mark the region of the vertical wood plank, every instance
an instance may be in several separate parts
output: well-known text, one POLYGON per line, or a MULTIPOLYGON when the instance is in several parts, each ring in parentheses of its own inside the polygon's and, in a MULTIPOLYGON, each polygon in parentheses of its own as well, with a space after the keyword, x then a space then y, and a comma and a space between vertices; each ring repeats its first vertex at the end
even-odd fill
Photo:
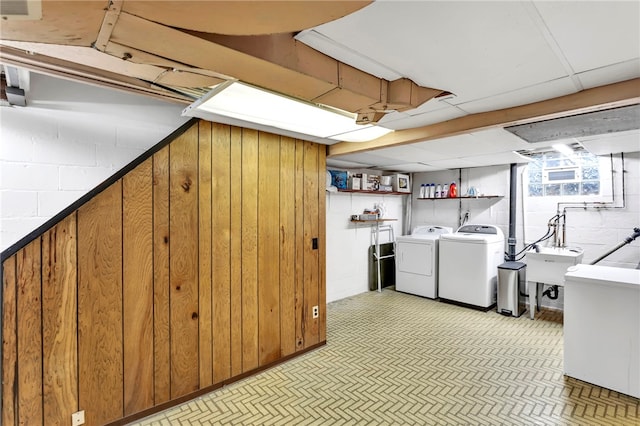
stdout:
POLYGON ((304 285, 304 217, 305 213, 304 202, 304 142, 300 140, 296 140, 295 161, 295 249, 296 253, 295 270, 295 310, 296 326, 295 330, 296 336, 296 351, 305 348, 305 322, 303 321, 305 316, 304 293, 305 286, 304 285))
POLYGON ((79 408, 85 410, 87 424, 96 425, 107 423, 123 417, 123 372, 122 297, 122 182, 118 181, 78 209, 78 320, 79 408))
POLYGON ((43 235, 42 240, 43 310, 43 367, 44 413, 45 423, 56 424, 66 424, 78 408, 77 315, 77 255, 76 214, 72 213, 43 235))
POLYGON ((42 306, 41 293, 42 289, 41 264, 41 241, 38 237, 20 251, 17 260, 17 285, 17 342, 18 370, 18 423, 26 425, 43 423, 42 367, 42 306))
POLYGON ((279 201, 280 137, 274 134, 259 132, 258 163, 259 176, 258 181, 258 244, 258 293, 259 365, 266 365, 280 358, 280 294, 279 271, 279 201))
POLYGON ((312 318, 311 311, 312 307, 318 305, 319 259, 318 250, 312 249, 312 239, 318 237, 318 155, 319 145, 309 142, 305 142, 304 157, 304 240, 304 296, 305 314, 303 320, 304 324, 305 348, 317 344, 319 339, 318 326, 319 318, 312 318))
POLYGON ((318 298, 319 311, 318 336, 319 343, 326 341, 326 241, 326 150, 324 146, 318 146, 318 234, 319 242, 318 253, 319 259, 318 298))
POLYGON ((279 176, 280 186, 280 203, 279 207, 280 217, 280 240, 279 245, 280 253, 280 311, 281 355, 286 356, 295 352, 296 343, 295 292, 295 264, 296 260, 295 247, 295 141, 290 138, 282 137, 280 147, 280 172, 279 176))
POLYGON ((198 157, 199 165, 198 169, 199 213, 199 248, 198 252, 199 260, 199 372, 200 388, 210 386, 213 382, 213 349, 212 310, 212 199, 212 166, 211 162, 212 148, 211 139, 212 123, 202 120, 199 124, 199 153, 198 157))
POLYGON ((17 308, 16 304, 17 290, 17 253, 4 261, 2 271, 3 298, 2 315, 2 415, 2 424, 8 426, 17 424, 18 397, 16 393, 17 369, 17 349, 16 320, 17 308))
POLYGON ((197 185, 198 127, 194 126, 170 144, 170 281, 171 285, 170 298, 171 385, 171 398, 176 398, 194 391, 199 388, 198 357, 198 232, 198 190, 197 185))
POLYGON ((231 337, 230 302, 231 295, 230 282, 231 278, 230 263, 230 228, 231 224, 230 211, 230 189, 231 185, 230 176, 230 126, 221 124, 214 124, 212 137, 213 153, 212 173, 214 177, 212 182, 214 204, 212 225, 214 238, 213 242, 212 259, 214 275, 213 280, 213 324, 214 366, 213 370, 214 382, 218 383, 229 378, 231 374, 231 364, 230 341, 231 337))
POLYGON ((171 396, 170 381, 170 355, 169 292, 170 288, 169 269, 169 145, 154 154, 153 159, 153 242, 154 264, 154 362, 154 404, 158 404, 169 401, 171 396))
POLYGON ((153 168, 152 159, 148 159, 126 175, 123 179, 123 320, 125 325, 123 329, 124 343, 124 415, 131 415, 154 405, 153 328, 153 203, 152 195, 153 187, 152 178, 153 168))
POLYGON ((230 224, 231 228, 230 237, 230 301, 231 317, 230 321, 231 335, 231 376, 239 376, 243 371, 242 363, 243 359, 242 344, 242 192, 242 130, 237 127, 231 127, 230 156, 230 179, 231 184, 230 191, 230 224))
POLYGON ((242 247, 243 254, 242 263, 242 313, 243 355, 243 372, 258 368, 258 312, 257 289, 257 225, 258 213, 257 198, 258 176, 258 131, 243 129, 242 156, 243 161, 242 174, 242 247))

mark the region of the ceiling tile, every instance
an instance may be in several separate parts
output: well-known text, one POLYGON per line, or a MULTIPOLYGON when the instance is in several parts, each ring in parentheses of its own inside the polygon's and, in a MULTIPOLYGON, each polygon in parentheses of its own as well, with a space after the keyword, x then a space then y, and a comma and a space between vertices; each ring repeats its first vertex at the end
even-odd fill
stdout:
POLYGON ((412 146, 440 155, 451 158, 459 158, 486 154, 506 152, 527 148, 531 145, 502 129, 490 129, 480 132, 476 132, 472 134, 466 134, 414 144, 412 146))
POLYGON ((421 113, 415 113, 415 115, 409 115, 407 112, 403 113, 394 113, 388 114, 379 122, 382 126, 396 130, 419 127, 428 125, 464 116, 466 113, 455 107, 447 104, 443 104, 443 107, 432 111, 421 113))
POLYGON ((398 163, 403 162, 428 163, 433 160, 449 158, 448 156, 424 150, 414 146, 415 145, 403 145, 394 147, 381 149, 373 151, 376 155, 384 156, 384 157, 396 159, 398 163))
MULTIPOLYGON (((395 2, 376 2, 347 17, 316 27, 317 31, 341 44, 358 47, 358 53, 379 63, 392 64, 394 70, 421 85, 446 90, 464 97, 468 101, 566 76, 564 68, 525 8, 517 2, 425 2, 402 2, 402 8, 395 2), (372 38, 371 34, 378 34, 383 27, 385 36, 372 38)), ((339 60, 347 62, 350 56, 346 53, 339 60)))
POLYGON ((535 5, 552 35, 572 67, 576 73, 630 60, 640 56, 640 1, 538 1, 535 5))
POLYGON ((515 163, 527 163, 532 160, 514 152, 504 152, 488 155, 482 155, 474 156, 470 158, 463 158, 460 160, 466 160, 471 161, 475 163, 480 166, 487 166, 508 164, 515 163))
POLYGON ((577 74, 578 77, 585 89, 592 88, 617 82, 629 80, 640 77, 640 58, 636 58, 634 59, 620 63, 611 65, 577 74))
POLYGON ((346 63, 358 69, 365 70, 369 73, 381 78, 392 81, 403 77, 401 75, 382 63, 378 62, 363 55, 357 50, 340 43, 315 30, 311 29, 302 31, 295 36, 295 39, 335 59, 343 58, 342 62, 346 63), (345 60, 345 54, 348 59, 345 60))
POLYGON ((478 167, 482 165, 468 159, 462 158, 452 158, 450 159, 433 161, 430 165, 435 167, 439 167, 442 169, 450 169, 465 168, 478 167))
POLYGON ((346 161, 341 159, 333 158, 327 158, 326 161, 327 166, 331 167, 342 168, 367 168, 373 166, 373 164, 367 164, 351 161, 346 161))
POLYGON ((545 100, 551 98, 574 93, 578 91, 570 77, 563 78, 538 84, 528 87, 465 103, 456 104, 457 107, 471 114, 518 106, 545 100))
POLYGON ((426 164, 420 163, 404 163, 400 164, 392 165, 382 167, 381 169, 387 171, 395 171, 399 172, 412 173, 433 171, 442 170, 442 167, 438 167, 426 164))
POLYGON ((373 151, 374 153, 365 152, 361 153, 358 153, 343 155, 336 158, 342 161, 350 161, 358 163, 375 165, 384 166, 398 163, 398 160, 394 158, 389 158, 374 154, 377 151, 373 151))
POLYGON ((610 153, 631 152, 636 152, 640 151, 640 130, 628 131, 604 135, 579 138, 576 138, 586 150, 596 155, 605 155, 610 153))

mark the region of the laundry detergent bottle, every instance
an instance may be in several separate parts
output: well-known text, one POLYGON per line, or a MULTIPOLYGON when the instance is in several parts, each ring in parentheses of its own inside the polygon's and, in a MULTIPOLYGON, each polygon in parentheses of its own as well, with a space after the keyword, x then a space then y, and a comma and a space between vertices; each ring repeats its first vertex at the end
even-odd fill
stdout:
POLYGON ((456 183, 454 182, 453 182, 449 185, 448 196, 450 198, 454 198, 458 196, 457 187, 456 183))

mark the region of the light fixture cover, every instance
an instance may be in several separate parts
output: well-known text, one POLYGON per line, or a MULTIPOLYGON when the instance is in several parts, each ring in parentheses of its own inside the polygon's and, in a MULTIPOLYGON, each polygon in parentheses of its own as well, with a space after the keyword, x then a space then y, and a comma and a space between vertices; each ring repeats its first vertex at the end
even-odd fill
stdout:
POLYGON ((227 81, 216 86, 208 93, 185 109, 181 115, 194 117, 257 129, 318 142, 330 140, 329 142, 342 141, 359 142, 374 139, 392 131, 392 130, 377 126, 356 124, 354 114, 297 100, 235 81, 227 81))

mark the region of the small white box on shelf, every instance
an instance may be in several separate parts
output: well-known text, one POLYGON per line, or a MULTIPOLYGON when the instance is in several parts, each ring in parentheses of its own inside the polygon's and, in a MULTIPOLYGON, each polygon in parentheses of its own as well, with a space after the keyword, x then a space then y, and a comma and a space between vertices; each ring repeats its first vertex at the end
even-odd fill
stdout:
POLYGON ((394 175, 392 180, 393 190, 397 192, 411 192, 410 181, 409 175, 401 174, 394 175))
POLYGON ((361 188, 361 179, 362 178, 353 176, 349 178, 348 189, 353 190, 360 190, 361 188))

